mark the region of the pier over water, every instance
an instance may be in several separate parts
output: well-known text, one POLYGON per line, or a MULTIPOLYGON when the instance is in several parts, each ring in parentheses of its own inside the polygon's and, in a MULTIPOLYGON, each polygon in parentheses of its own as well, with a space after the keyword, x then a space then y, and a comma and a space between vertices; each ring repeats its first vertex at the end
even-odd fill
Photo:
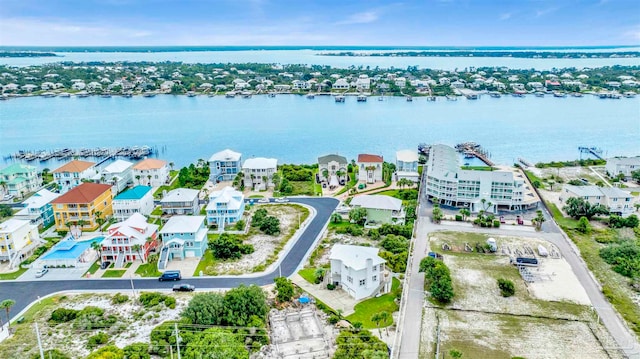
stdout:
POLYGON ((148 146, 133 146, 129 147, 105 148, 90 148, 72 149, 68 148, 49 150, 22 150, 5 157, 5 159, 15 159, 29 161, 47 161, 51 159, 86 158, 102 158, 101 163, 109 159, 116 157, 121 157, 133 159, 140 159, 158 152, 158 149, 148 146))

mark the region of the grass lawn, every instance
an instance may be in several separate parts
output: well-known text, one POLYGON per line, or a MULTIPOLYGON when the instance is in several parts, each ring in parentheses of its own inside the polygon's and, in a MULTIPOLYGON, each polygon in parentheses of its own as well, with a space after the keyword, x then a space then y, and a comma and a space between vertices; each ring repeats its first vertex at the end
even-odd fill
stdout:
POLYGON ((96 273, 100 266, 99 261, 95 261, 88 270, 83 276, 84 278, 88 272, 89 273, 92 275, 93 275, 96 273))
POLYGON ((312 196, 315 195, 314 190, 315 186, 314 185, 314 181, 289 181, 289 182, 293 188, 293 192, 289 195, 308 195, 312 196))
POLYGON ((347 220, 342 220, 341 222, 337 222, 337 223, 332 221, 330 222, 329 223, 327 228, 330 229, 335 229, 348 227, 351 223, 347 220))
POLYGON ((298 272, 298 274, 311 284, 315 284, 315 274, 316 268, 304 268, 298 272))
POLYGON ((538 177, 530 171, 526 171, 526 169, 524 172, 525 174, 528 178, 532 185, 537 180, 539 183, 539 188, 545 189, 545 184, 543 180, 538 177))
POLYGON ((377 328, 374 322, 371 321, 371 317, 376 313, 384 311, 389 312, 389 319, 385 322, 380 324, 380 327, 385 327, 393 324, 393 320, 390 315, 399 309, 398 305, 395 302, 395 296, 392 292, 399 287, 400 283, 398 279, 393 278, 392 283, 392 288, 391 292, 379 297, 368 299, 355 305, 355 312, 345 318, 352 323, 360 321, 365 329, 373 329, 377 328))
POLYGON ((144 263, 139 266, 135 273, 141 276, 142 277, 159 277, 162 273, 157 270, 157 264, 155 263, 144 263))
POLYGON ((16 279, 29 269, 27 268, 21 268, 17 270, 17 271, 9 273, 0 273, 0 280, 12 280, 16 279))
POLYGON ((467 170, 486 171, 492 171, 498 168, 487 166, 461 166, 462 171, 463 170, 467 170))
POLYGON ((215 265, 217 261, 213 256, 211 250, 207 249, 204 254, 193 274, 193 276, 199 276, 199 274, 201 270, 204 274, 205 273, 207 267, 215 265))
POLYGON ((564 217, 562 213, 555 204, 545 201, 546 205, 550 210, 554 219, 559 225, 567 228, 574 229, 577 227, 578 221, 574 219, 570 218, 564 217))
POLYGON ((262 195, 253 195, 249 196, 249 198, 264 198, 264 196, 262 195))
POLYGON ((350 177, 348 178, 350 178, 346 185, 338 192, 337 191, 336 196, 344 193, 354 187, 357 182, 357 174, 355 173, 351 173, 347 175, 350 177))
POLYGON ((127 271, 125 270, 106 270, 103 275, 102 278, 121 278, 124 274, 127 271))
POLYGON ((160 206, 156 206, 158 207, 155 207, 153 211, 152 210, 151 215, 160 216, 162 215, 162 207, 160 206))

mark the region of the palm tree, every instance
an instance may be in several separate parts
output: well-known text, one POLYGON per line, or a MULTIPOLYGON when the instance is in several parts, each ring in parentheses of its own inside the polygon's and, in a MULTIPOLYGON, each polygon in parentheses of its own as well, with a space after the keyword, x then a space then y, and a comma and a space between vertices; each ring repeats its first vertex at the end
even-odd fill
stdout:
POLYGON ((2 193, 4 194, 6 190, 6 188, 7 182, 5 181, 0 181, 0 188, 2 189, 2 193))
MULTIPOLYGON (((389 320, 390 318, 392 321, 392 318, 389 312, 385 311, 381 311, 383 312, 378 313, 383 323, 387 323, 389 320)), ((388 337, 388 326, 386 326, 385 329, 385 331, 388 337)))
POLYGON ((328 179, 329 171, 327 169, 323 169, 322 172, 323 177, 326 179, 328 179))
POLYGON ((144 260, 141 252, 142 248, 142 247, 140 244, 136 244, 131 247, 131 248, 133 251, 137 253, 142 262, 144 262, 144 260))
POLYGON ((338 176, 338 178, 342 178, 345 174, 345 172, 341 170, 337 170, 339 171, 336 171, 336 176, 338 176))
POLYGON ((135 177, 137 181, 138 184, 140 184, 140 180, 141 176, 140 175, 136 175, 135 177))
POLYGON ((169 165, 171 170, 173 170, 174 166, 174 162, 170 162, 169 165))
POLYGON ((105 220, 102 218, 103 212, 99 211, 93 212, 96 219, 96 222, 101 226, 103 223, 104 225, 105 220))
POLYGON ((7 321, 8 325, 8 329, 10 329, 10 308, 14 306, 16 302, 15 301, 10 299, 7 299, 0 302, 0 308, 4 308, 6 312, 7 321))
POLYGON ((342 216, 338 213, 332 213, 331 218, 331 222, 334 223, 338 223, 342 222, 342 216))
POLYGON ((81 219, 77 221, 77 223, 76 227, 79 228, 80 232, 79 236, 83 235, 82 234, 82 230, 85 225, 89 223, 83 219, 81 219))
POLYGON ((148 181, 148 186, 151 186, 151 181, 152 175, 147 175, 148 181))
POLYGON ((375 323, 381 337, 380 323, 382 321, 381 314, 381 313, 376 313, 372 315, 371 320, 371 321, 375 323))
POLYGON ((534 223, 536 230, 541 230, 542 225, 546 220, 541 210, 537 210, 536 213, 536 217, 531 221, 534 223))
POLYGON ((102 248, 99 242, 94 242, 91 244, 91 248, 95 250, 99 255, 99 262, 102 266, 102 258, 101 256, 102 248))
POLYGON ((470 216, 470 210, 466 208, 464 208, 460 210, 460 214, 462 215, 463 221, 466 221, 467 217, 470 216))
POLYGON ((66 221, 68 222, 65 222, 65 226, 67 227, 69 232, 71 232, 71 227, 73 224, 74 223, 70 221, 66 221))

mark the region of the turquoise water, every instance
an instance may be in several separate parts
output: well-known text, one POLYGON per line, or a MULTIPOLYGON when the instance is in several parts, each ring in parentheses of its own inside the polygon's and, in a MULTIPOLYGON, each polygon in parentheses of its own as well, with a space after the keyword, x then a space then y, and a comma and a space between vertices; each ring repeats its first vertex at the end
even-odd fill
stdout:
MULTIPOLYGON (((531 162, 575 159, 579 157, 578 146, 596 146, 602 148, 606 156, 640 155, 640 98, 613 100, 604 100, 588 95, 582 98, 529 97, 519 98, 508 96, 496 99, 485 96, 476 101, 466 100, 427 102, 423 97, 410 102, 398 97, 378 101, 378 97, 370 97, 367 103, 358 103, 354 97, 348 97, 346 103, 339 104, 327 96, 318 96, 312 100, 298 95, 256 96, 249 99, 199 96, 194 97, 164 95, 151 98, 138 97, 128 98, 19 98, 0 102, 0 153, 2 157, 21 149, 33 150, 42 149, 144 145, 167 149, 159 156, 181 167, 225 148, 230 148, 243 153, 245 159, 254 156, 276 157, 280 163, 314 163, 318 156, 336 152, 353 159, 359 153, 381 154, 389 161, 395 161, 395 150, 416 148, 419 142, 453 144, 466 141, 474 141, 483 145, 496 163, 511 164, 520 156, 531 162)), ((40 163, 41 167, 55 168, 56 162, 40 163)))
POLYGON ((76 259, 86 250, 91 247, 92 243, 102 241, 105 237, 97 237, 90 240, 83 241, 79 242, 66 240, 60 242, 54 246, 50 252, 42 257, 43 260, 67 260, 76 259), (73 242, 73 247, 66 242, 73 242))
MULTIPOLYGON (((354 50, 361 52, 386 52, 393 49, 359 48, 346 47, 337 49, 331 48, 324 50, 313 49, 277 50, 270 49, 258 50, 182 51, 140 52, 136 51, 108 52, 58 52, 62 57, 20 58, 0 58, 0 63, 12 66, 29 66, 64 61, 80 62, 101 61, 109 62, 126 61, 149 61, 153 62, 170 61, 179 61, 187 63, 265 63, 321 65, 343 68, 354 66, 390 68, 391 67, 404 69, 410 66, 447 70, 462 69, 469 67, 496 67, 504 66, 514 69, 529 69, 548 70, 554 68, 574 67, 578 68, 623 65, 629 66, 640 65, 640 59, 636 58, 537 59, 499 57, 365 57, 323 56, 321 53, 354 50)), ((612 48, 589 48, 585 49, 565 48, 535 48, 541 50, 576 51, 595 52, 612 51, 612 48)), ((629 48, 615 48, 621 51, 638 51, 638 46, 629 48)), ((424 48, 435 50, 453 50, 461 48, 424 48)), ((509 50, 521 51, 529 48, 510 48, 509 50)), ((485 48, 489 50, 505 50, 498 48, 485 48)), ((422 48, 415 48, 411 50, 419 50, 422 48)))

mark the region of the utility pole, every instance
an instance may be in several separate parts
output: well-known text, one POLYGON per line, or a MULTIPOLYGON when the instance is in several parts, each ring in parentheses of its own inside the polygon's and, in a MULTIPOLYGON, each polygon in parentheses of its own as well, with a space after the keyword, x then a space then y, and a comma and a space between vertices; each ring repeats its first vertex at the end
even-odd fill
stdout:
POLYGON ((40 354, 40 358, 43 359, 45 359, 44 352, 42 345, 39 329, 38 324, 39 323, 35 322, 35 328, 37 339, 40 354))
POLYGON ((181 359, 180 346, 180 340, 178 328, 177 323, 174 323, 175 333, 176 338, 177 354, 178 359, 181 359))
POLYGON ((130 280, 132 291, 133 297, 135 300, 136 296, 135 290, 134 286, 133 277, 134 276, 130 275, 130 280))

